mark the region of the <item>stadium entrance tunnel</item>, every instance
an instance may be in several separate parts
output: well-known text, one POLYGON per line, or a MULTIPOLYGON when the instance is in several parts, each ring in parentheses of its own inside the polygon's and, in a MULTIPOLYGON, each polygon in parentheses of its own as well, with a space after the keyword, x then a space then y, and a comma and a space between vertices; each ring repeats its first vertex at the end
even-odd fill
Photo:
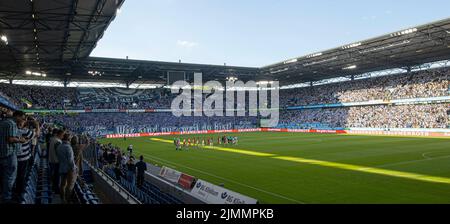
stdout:
MULTIPOLYGON (((283 156, 274 154, 257 152, 249 150, 228 148, 215 146, 202 146, 202 148, 206 149, 222 151, 252 156, 267 157, 274 159, 298 163, 306 164, 338 169, 374 174, 402 178, 419 181, 443 184, 450 184, 450 178, 427 175, 407 172, 390 170, 365 166, 349 164, 318 160, 295 157, 283 156)), ((152 141, 154 141, 173 144, 173 141, 164 139, 155 138, 151 138, 152 141)))

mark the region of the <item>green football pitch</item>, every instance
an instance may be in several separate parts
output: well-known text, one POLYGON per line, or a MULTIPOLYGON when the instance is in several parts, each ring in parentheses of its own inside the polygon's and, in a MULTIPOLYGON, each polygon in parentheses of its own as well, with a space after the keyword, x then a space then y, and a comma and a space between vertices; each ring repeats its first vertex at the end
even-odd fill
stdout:
MULTIPOLYGON (((216 145, 198 149, 194 147, 190 150, 176 151, 173 142, 174 136, 116 139, 102 139, 102 143, 111 143, 124 149, 132 143, 135 156, 143 155, 146 161, 153 164, 170 167, 216 184, 223 184, 227 188, 257 199, 262 203, 430 203, 450 203, 450 139, 397 137, 286 133, 243 133, 231 135, 239 136, 239 145, 233 146, 216 145)), ((180 138, 199 137, 213 137, 215 144, 219 135, 198 135, 180 136, 180 138)))

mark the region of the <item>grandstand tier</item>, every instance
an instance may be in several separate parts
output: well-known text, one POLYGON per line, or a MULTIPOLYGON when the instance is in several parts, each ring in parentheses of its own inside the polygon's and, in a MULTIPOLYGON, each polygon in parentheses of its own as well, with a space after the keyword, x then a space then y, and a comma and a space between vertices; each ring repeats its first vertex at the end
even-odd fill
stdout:
MULTIPOLYGON (((259 68, 223 65, 215 65, 91 57, 91 53, 125 0, 105 1, 24 1, 2 0, 0 4, 0 157, 2 165, 15 172, 3 171, 1 203, 42 204, 244 204, 269 203, 387 203, 400 202, 449 203, 450 191, 449 162, 450 112, 450 18, 259 68), (186 81, 184 91, 211 90, 205 87, 194 86, 194 75, 202 75, 204 81, 214 81, 220 84, 233 81, 255 82, 255 88, 235 90, 246 98, 243 106, 233 88, 224 92, 234 94, 231 98, 215 99, 213 108, 219 112, 212 116, 190 104, 182 109, 192 113, 201 111, 200 116, 176 116, 172 105, 179 94, 172 93, 170 74, 177 74, 186 81), (264 102, 264 93, 258 96, 256 117, 250 105, 250 96, 272 89, 270 99, 279 101, 264 102), (277 125, 268 126, 264 119, 276 116, 277 125), (220 104, 227 105, 232 100, 232 117, 227 114, 229 108, 219 108, 220 104), (262 111, 277 111, 269 116, 263 115, 262 111), (243 110, 245 116, 236 116, 243 110)), ((206 92, 188 97, 186 101, 207 104, 218 89, 206 92)))

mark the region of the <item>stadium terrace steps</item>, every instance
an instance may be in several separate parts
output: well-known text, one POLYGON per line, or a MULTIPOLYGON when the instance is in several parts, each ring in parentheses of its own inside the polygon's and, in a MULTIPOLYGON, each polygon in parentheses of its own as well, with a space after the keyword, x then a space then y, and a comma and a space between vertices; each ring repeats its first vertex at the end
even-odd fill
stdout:
MULTIPOLYGON (((123 177, 119 177, 119 184, 123 187, 140 201, 144 204, 183 204, 181 201, 172 196, 162 192, 161 190, 147 181, 144 181, 144 184, 141 189, 137 187, 123 177)), ((116 175, 112 168, 107 168, 106 173, 111 177, 117 179, 116 175)))
POLYGON ((34 158, 34 162, 29 174, 28 175, 24 193, 21 195, 20 204, 51 204, 53 201, 53 197, 50 183, 49 168, 47 159, 43 158, 42 159, 38 153, 36 153, 34 158))

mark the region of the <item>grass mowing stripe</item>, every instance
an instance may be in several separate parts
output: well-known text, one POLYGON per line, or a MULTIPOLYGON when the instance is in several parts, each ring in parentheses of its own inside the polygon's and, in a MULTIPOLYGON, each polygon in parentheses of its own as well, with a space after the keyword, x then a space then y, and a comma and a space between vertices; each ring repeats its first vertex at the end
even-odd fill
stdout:
MULTIPOLYGON (((209 146, 202 146, 202 148, 208 149, 212 149, 214 150, 230 152, 248 155, 266 157, 271 157, 276 156, 275 154, 265 153, 258 152, 247 150, 238 149, 221 147, 209 146)), ((155 138, 151 138, 151 140, 160 142, 169 143, 173 143, 173 141, 162 139, 155 138)))
MULTIPOLYGON (((204 146, 204 148, 215 150, 223 151, 242 154, 248 155, 259 156, 271 157, 275 159, 287 161, 321 166, 326 167, 362 172, 375 174, 409 179, 426 182, 446 184, 450 184, 450 178, 440 177, 428 175, 412 173, 400 171, 396 171, 377 168, 357 165, 348 164, 333 162, 318 160, 301 158, 297 157, 283 156, 279 156, 274 154, 262 153, 240 149, 235 149, 213 146, 204 146)), ((150 140, 157 141, 167 143, 173 143, 172 141, 163 139, 153 138, 150 140)))
POLYGON ((396 177, 428 182, 447 184, 450 184, 450 178, 432 176, 428 175, 418 174, 406 172, 389 170, 364 166, 347 164, 332 162, 317 160, 308 159, 282 156, 274 157, 276 159, 307 164, 316 165, 327 167, 335 168, 354 171, 370 173, 376 174, 396 177))
POLYGON ((234 184, 243 186, 263 193, 293 202, 301 204, 305 204, 307 203, 294 199, 278 194, 258 188, 249 185, 233 180, 212 174, 208 172, 200 170, 184 165, 180 164, 170 161, 157 157, 150 155, 146 154, 146 157, 151 158, 151 160, 156 161, 159 163, 164 164, 164 163, 173 165, 175 166, 187 168, 187 169, 195 171, 215 178, 224 180, 234 184))

